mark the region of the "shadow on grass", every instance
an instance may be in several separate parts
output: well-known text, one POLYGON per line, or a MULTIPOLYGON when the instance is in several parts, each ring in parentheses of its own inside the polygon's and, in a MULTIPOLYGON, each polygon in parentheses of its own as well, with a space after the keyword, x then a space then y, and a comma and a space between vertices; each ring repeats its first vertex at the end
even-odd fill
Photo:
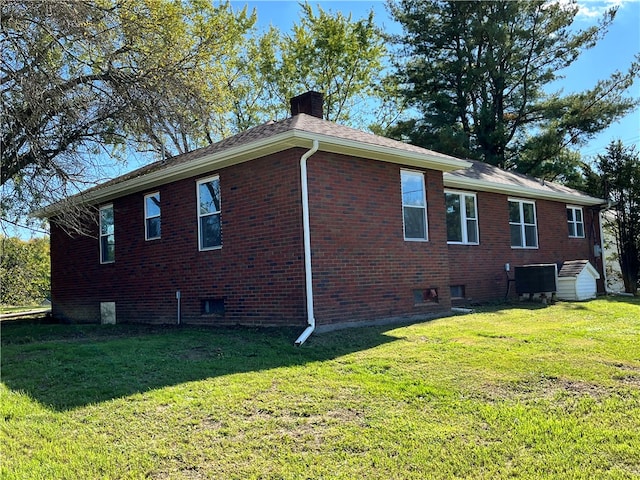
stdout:
POLYGON ((626 303, 632 305, 640 306, 640 296, 624 295, 609 295, 607 296, 597 298, 608 301, 614 303, 626 303))
MULTIPOLYGON (((398 340, 387 332, 402 325, 390 325, 342 330, 312 337, 301 347, 294 347, 293 343, 301 328, 274 328, 270 329, 194 327, 190 326, 101 325, 65 325, 29 321, 11 322, 3 321, 2 326, 2 380, 8 388, 25 393, 42 404, 57 410, 65 410, 182 383, 233 374, 304 365, 311 362, 328 360, 398 340)), ((506 314, 515 309, 538 310, 542 305, 513 303, 489 306, 476 310, 506 314)), ((602 297, 606 301, 640 306, 640 297, 602 297)), ((589 305, 580 302, 564 304, 576 309, 585 309, 589 305)))
POLYGON ((108 325, 66 325, 31 322, 2 323, 2 380, 8 388, 25 393, 42 404, 59 411, 70 409, 150 390, 225 375, 301 365, 311 362, 327 360, 397 340, 383 333, 390 327, 372 327, 364 329, 345 330, 313 337, 302 347, 292 346, 301 328, 267 328, 261 329, 239 328, 216 328, 181 326, 108 325))

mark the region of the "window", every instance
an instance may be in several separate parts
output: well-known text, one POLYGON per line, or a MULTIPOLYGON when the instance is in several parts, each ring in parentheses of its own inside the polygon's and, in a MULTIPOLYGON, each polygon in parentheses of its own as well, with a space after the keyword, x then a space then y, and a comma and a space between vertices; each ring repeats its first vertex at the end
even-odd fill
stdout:
POLYGON ((401 173, 404 236, 405 240, 427 240, 426 200, 424 181, 424 175, 419 172, 403 171, 401 173))
POLYGON ((438 292, 437 288, 429 288, 427 289, 423 289, 413 290, 414 304, 419 305, 430 303, 439 303, 438 292))
POLYGON ((219 177, 216 177, 208 179, 197 181, 198 220, 199 219, 198 229, 199 231, 199 250, 209 250, 221 247, 221 226, 220 217, 221 213, 219 177))
POLYGON ((568 227, 569 237, 580 238, 584 238, 584 226, 582 208, 580 207, 567 207, 567 213, 568 227))
POLYGON ((464 299, 465 297, 465 286, 463 285, 454 285, 450 286, 450 294, 452 299, 464 299))
POLYGON ((476 195, 472 194, 453 192, 445 192, 447 232, 447 241, 451 243, 478 244, 478 226, 476 202, 476 195))
POLYGON ((509 217, 511 241, 512 248, 538 248, 537 230, 535 210, 535 203, 530 201, 509 199, 509 217))
POLYGON ((149 194, 144 197, 145 221, 145 236, 146 240, 157 239, 161 237, 161 221, 160 198, 160 192, 154 192, 156 193, 149 194))
POLYGON ((224 299, 205 299, 201 301, 201 315, 206 315, 225 316, 225 310, 224 299))
POLYGON ((113 205, 107 205, 99 208, 100 236, 100 255, 101 263, 111 263, 115 261, 115 246, 114 223, 114 212, 113 205))

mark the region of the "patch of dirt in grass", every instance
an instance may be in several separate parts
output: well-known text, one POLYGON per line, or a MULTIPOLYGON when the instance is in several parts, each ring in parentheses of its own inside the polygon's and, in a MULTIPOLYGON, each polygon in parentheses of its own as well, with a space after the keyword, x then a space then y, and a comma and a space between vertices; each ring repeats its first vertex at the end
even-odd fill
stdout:
POLYGON ((194 346, 175 355, 178 359, 182 360, 191 361, 199 361, 208 360, 214 358, 218 358, 223 356, 223 350, 220 348, 213 348, 210 346, 194 346))
POLYGON ((620 375, 614 375, 614 379, 624 385, 633 387, 640 388, 640 374, 622 374, 620 375))
POLYGON ((509 336, 500 334, 488 333, 484 333, 480 332, 482 333, 477 333, 477 336, 483 338, 502 340, 510 341, 511 342, 515 342, 519 341, 519 339, 509 336))
POLYGON ((226 425, 225 423, 219 420, 215 419, 210 416, 206 416, 202 421, 200 425, 202 429, 211 430, 220 430, 220 429, 225 427, 226 425))
MULTIPOLYGON (((583 396, 581 395, 589 396, 596 399, 601 399, 608 396, 612 393, 612 389, 604 386, 587 382, 567 380, 557 380, 558 390, 566 392, 572 396, 583 396)), ((553 392, 553 385, 550 390, 553 392)))
POLYGON ((246 441, 254 441, 252 430, 259 431, 258 425, 271 425, 269 433, 263 435, 262 441, 271 439, 275 442, 283 442, 292 446, 293 450, 304 451, 321 451, 326 441, 327 436, 331 436, 342 427, 349 424, 359 428, 368 428, 364 412, 354 408, 347 407, 313 412, 305 412, 287 409, 253 409, 245 412, 244 424, 257 427, 231 431, 229 441, 239 444, 246 441))
POLYGON ((583 381, 565 379, 545 376, 535 380, 526 380, 504 384, 487 385, 485 392, 489 401, 510 400, 514 399, 523 400, 540 399, 551 400, 563 397, 573 398, 586 396, 600 401, 615 392, 614 388, 583 381))
POLYGON ((457 338, 453 338, 452 341, 463 345, 471 346, 475 346, 483 342, 479 338, 465 337, 459 337, 457 338))
POLYGON ((154 472, 150 473, 148 478, 155 480, 167 480, 172 478, 176 478, 174 473, 178 473, 180 479, 196 480, 200 480, 204 479, 211 478, 210 476, 200 470, 198 467, 193 466, 191 467, 185 467, 181 468, 175 472, 169 472, 165 471, 159 472, 154 472))
POLYGON ((612 377, 616 381, 621 383, 626 386, 640 388, 640 367, 638 366, 626 364, 619 362, 602 362, 605 364, 612 367, 615 367, 617 371, 612 377))

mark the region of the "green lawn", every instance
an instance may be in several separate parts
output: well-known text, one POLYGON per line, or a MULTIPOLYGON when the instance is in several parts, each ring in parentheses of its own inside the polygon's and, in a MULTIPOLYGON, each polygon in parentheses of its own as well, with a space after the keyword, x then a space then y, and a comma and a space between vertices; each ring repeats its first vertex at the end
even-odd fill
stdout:
POLYGON ((11 305, 0 305, 0 314, 7 314, 12 313, 25 312, 35 310, 41 310, 49 308, 41 305, 14 306, 11 305))
POLYGON ((190 327, 86 326, 12 323, 2 324, 1 479, 119 479, 123 478, 178 479, 286 479, 571 478, 640 478, 640 299, 627 297, 579 303, 562 303, 546 308, 523 304, 500 307, 483 312, 402 326, 355 329, 311 337, 303 347, 291 346, 300 329, 211 329, 190 327))

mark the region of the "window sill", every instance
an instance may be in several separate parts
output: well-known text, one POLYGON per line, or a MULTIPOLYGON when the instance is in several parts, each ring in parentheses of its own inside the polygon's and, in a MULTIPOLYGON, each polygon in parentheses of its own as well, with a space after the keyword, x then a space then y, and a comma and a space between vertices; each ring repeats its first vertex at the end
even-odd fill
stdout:
POLYGON ((199 251, 202 252, 210 251, 221 250, 222 248, 222 246, 215 246, 217 247, 200 248, 199 251))

